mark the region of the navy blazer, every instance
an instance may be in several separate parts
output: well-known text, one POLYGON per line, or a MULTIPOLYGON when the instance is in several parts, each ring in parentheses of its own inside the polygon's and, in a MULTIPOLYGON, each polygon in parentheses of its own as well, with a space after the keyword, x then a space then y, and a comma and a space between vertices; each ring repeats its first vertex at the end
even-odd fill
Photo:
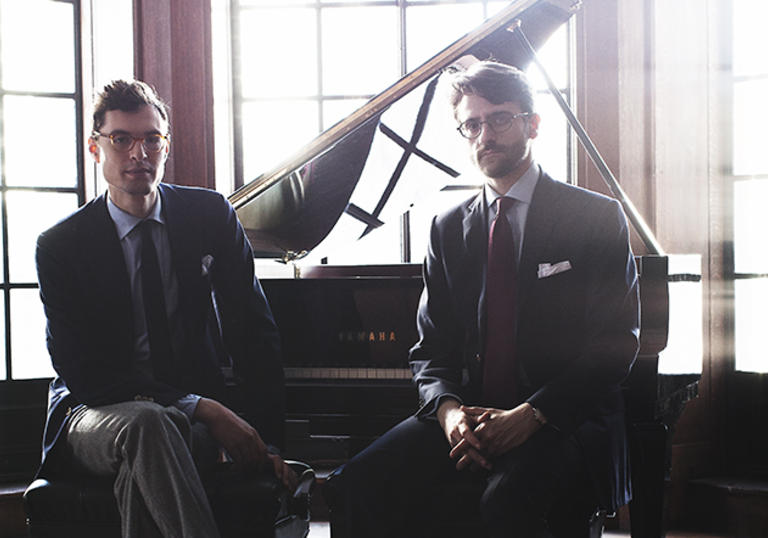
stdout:
MULTIPOLYGON (((629 501, 630 493, 623 402, 620 383, 628 374, 639 347, 639 313, 637 272, 630 246, 626 220, 618 202, 607 197, 553 180, 541 173, 529 209, 518 272, 518 311, 517 334, 517 367, 524 399, 540 410, 554 428, 576 436, 584 450, 603 507, 613 510, 629 501), (570 269, 540 279, 539 265, 569 261, 570 269)), ((410 352, 411 364, 422 404, 419 416, 433 415, 439 398, 451 393, 467 404, 481 404, 485 322, 484 294, 488 236, 487 211, 482 193, 433 219, 424 272, 425 288, 420 301, 417 320, 420 339, 410 352)))
POLYGON ((128 274, 115 226, 108 213, 104 194, 40 235, 36 255, 40 292, 47 319, 47 345, 57 377, 51 382, 47 418, 43 442, 43 463, 59 438, 69 415, 79 404, 98 406, 148 397, 166 406, 189 392, 226 401, 221 366, 231 362, 236 375, 243 379, 249 397, 245 411, 267 443, 281 446, 284 408, 284 388, 279 335, 270 309, 254 271, 252 250, 232 207, 220 194, 208 190, 160 184, 159 188, 171 249, 171 262, 178 281, 178 315, 173 338, 175 377, 169 385, 157 381, 137 368, 133 355, 133 318, 128 274), (215 298, 220 324, 213 307, 212 292, 215 298))

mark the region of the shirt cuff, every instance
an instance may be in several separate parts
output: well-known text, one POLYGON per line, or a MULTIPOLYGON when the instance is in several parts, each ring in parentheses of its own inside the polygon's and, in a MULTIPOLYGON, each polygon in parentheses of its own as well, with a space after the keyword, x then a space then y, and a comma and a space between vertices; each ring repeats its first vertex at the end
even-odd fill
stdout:
POLYGON ((201 398, 201 396, 193 394, 188 394, 175 401, 172 405, 187 415, 190 420, 192 420, 198 403, 201 398))

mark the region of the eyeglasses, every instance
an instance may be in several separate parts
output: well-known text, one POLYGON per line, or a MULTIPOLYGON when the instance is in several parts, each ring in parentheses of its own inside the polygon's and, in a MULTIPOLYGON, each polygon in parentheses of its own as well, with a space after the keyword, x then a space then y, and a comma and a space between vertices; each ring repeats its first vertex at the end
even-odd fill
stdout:
POLYGON ((485 121, 478 120, 473 118, 466 121, 459 125, 457 129, 462 136, 468 139, 472 139, 476 138, 481 134, 483 124, 487 125, 492 129, 494 133, 499 134, 508 130, 516 119, 520 117, 526 117, 531 114, 527 112, 513 113, 501 111, 490 115, 485 121))
POLYGON ((94 131, 93 136, 97 137, 102 136, 108 138, 113 148, 119 152, 127 152, 132 150, 137 142, 140 141, 144 150, 148 152, 155 153, 162 151, 170 141, 170 135, 163 135, 156 133, 151 134, 141 137, 136 137, 129 134, 122 133, 116 134, 105 134, 94 131))

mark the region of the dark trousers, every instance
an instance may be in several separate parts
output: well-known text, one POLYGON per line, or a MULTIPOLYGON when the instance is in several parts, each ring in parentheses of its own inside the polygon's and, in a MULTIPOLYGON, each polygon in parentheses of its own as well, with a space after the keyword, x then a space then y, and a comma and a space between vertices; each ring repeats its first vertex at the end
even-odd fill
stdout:
POLYGON ((545 426, 521 446, 495 459, 492 471, 472 470, 456 471, 455 462, 448 457, 449 445, 439 424, 434 420, 411 417, 396 426, 334 473, 329 483, 332 508, 336 513, 334 517, 334 537, 432 537, 471 536, 508 537, 587 536, 589 516, 598 506, 585 471, 582 453, 575 440, 545 426))

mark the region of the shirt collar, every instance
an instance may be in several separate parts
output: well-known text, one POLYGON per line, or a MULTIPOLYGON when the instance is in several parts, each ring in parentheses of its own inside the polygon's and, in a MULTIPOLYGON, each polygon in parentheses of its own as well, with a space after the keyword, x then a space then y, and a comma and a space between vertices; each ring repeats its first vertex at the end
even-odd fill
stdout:
POLYGON ((107 201, 107 208, 110 216, 115 224, 119 239, 122 241, 138 224, 144 220, 154 220, 164 225, 165 223, 162 213, 162 200, 159 191, 154 206, 148 215, 143 219, 137 217, 126 212, 113 203, 108 194, 106 195, 107 201))
POLYGON ((505 194, 501 195, 494 190, 487 182, 484 186, 484 193, 487 206, 490 207, 495 203, 496 199, 502 196, 509 197, 526 204, 530 204, 540 173, 539 167, 533 160, 526 171, 512 186, 505 194))

